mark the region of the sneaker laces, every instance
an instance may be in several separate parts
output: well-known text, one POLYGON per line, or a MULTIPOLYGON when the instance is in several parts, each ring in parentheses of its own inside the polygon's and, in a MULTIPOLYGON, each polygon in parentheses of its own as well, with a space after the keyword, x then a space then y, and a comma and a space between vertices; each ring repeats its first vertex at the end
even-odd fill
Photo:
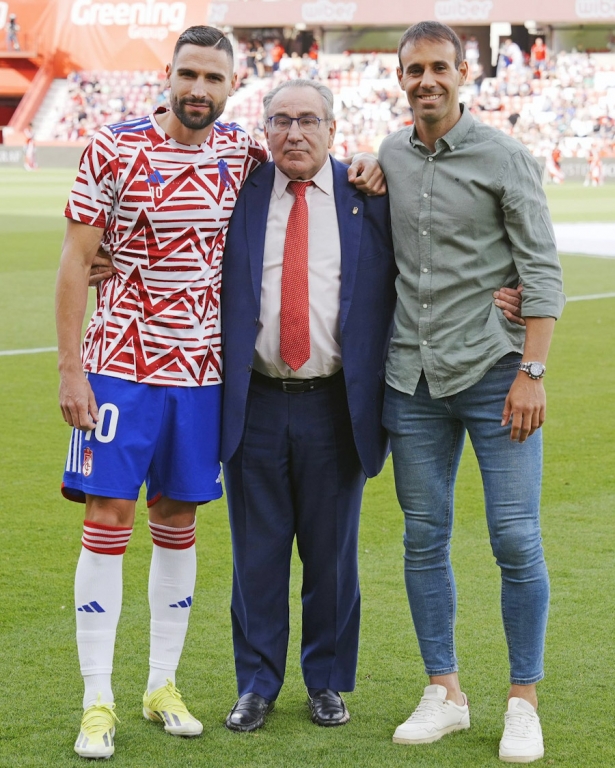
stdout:
POLYGON ((81 731, 86 731, 92 735, 105 733, 113 727, 114 722, 120 722, 114 711, 116 704, 104 704, 100 703, 100 693, 97 702, 97 703, 87 708, 84 713, 81 726, 81 731))
POLYGON ((430 722, 433 720, 432 715, 442 713, 444 709, 443 703, 432 699, 422 698, 407 722, 430 722))
POLYGON ((507 712, 505 715, 505 733, 506 737, 523 738, 533 735, 536 729, 536 723, 537 715, 529 712, 507 712))
POLYGON ((154 692, 149 700, 148 705, 152 710, 162 710, 172 705, 176 709, 185 710, 188 715, 189 713, 182 699, 181 693, 170 679, 167 679, 167 684, 163 687, 154 692))

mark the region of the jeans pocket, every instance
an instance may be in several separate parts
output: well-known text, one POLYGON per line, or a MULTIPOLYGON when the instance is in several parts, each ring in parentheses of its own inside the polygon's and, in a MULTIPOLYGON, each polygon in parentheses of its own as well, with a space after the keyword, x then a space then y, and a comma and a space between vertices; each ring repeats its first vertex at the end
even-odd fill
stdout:
POLYGON ((505 370, 518 368, 518 366, 522 358, 522 354, 515 352, 510 352, 505 355, 496 362, 492 367, 492 368, 501 370, 505 370))

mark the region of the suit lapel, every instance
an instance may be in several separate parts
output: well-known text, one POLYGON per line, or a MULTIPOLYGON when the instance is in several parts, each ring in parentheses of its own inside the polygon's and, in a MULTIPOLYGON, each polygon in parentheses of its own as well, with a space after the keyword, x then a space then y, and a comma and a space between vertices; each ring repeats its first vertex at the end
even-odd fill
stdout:
POLYGON ((361 193, 347 180, 347 166, 332 158, 334 185, 334 191, 340 239, 341 257, 340 331, 342 331, 351 305, 357 269, 361 237, 363 213, 363 202, 361 193))
POLYGON ((271 194, 274 178, 274 164, 270 161, 255 178, 249 177, 246 183, 248 187, 246 198, 246 236, 253 289, 257 307, 260 307, 261 289, 266 229, 271 194))

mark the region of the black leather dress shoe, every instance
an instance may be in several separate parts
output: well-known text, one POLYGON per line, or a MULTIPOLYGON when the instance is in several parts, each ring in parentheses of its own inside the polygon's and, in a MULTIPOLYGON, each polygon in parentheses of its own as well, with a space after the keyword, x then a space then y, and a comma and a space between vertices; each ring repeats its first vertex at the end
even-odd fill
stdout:
POLYGON ((243 732, 247 732, 255 730, 263 726, 267 715, 274 707, 274 702, 270 701, 255 693, 246 693, 235 704, 226 719, 225 725, 228 729, 243 732))
POLYGON ((318 725, 330 727, 343 725, 349 721, 350 715, 344 701, 339 693, 330 689, 319 689, 311 695, 308 692, 308 701, 311 712, 311 720, 318 725))

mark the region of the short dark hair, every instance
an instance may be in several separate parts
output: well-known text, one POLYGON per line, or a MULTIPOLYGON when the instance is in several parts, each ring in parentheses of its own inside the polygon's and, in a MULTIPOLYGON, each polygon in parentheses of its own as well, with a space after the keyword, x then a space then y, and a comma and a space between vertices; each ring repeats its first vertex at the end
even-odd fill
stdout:
POLYGON ((398 48, 398 56, 400 68, 402 68, 401 57, 401 53, 404 47, 409 43, 413 44, 421 40, 426 39, 434 41, 447 41, 452 43, 455 49, 455 66, 457 70, 464 59, 464 57, 461 41, 453 29, 447 25, 434 21, 424 21, 416 24, 407 29, 402 36, 398 48))
POLYGON ((175 45, 173 56, 174 61, 180 49, 185 45, 189 44, 204 47, 213 47, 226 52, 232 63, 234 58, 232 45, 227 37, 218 29, 214 27, 202 25, 196 25, 188 28, 180 35, 175 45))

